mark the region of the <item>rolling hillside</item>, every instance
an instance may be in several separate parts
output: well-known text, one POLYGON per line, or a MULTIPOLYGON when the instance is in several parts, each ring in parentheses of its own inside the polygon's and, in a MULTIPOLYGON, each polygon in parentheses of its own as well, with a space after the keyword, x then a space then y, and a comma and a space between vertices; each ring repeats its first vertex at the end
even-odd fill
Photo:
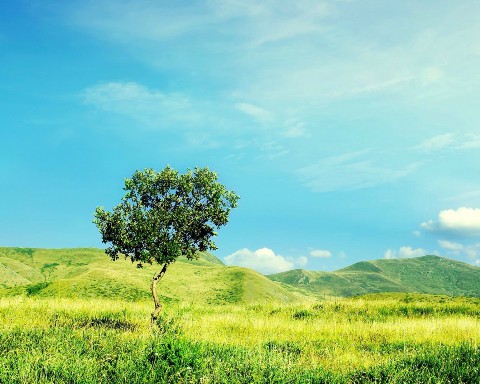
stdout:
POLYGON ((417 258, 403 259, 364 261, 331 273, 325 272, 308 271, 299 269, 267 276, 273 281, 279 282, 285 287, 293 287, 299 290, 304 290, 317 295, 340 296, 346 297, 370 293, 393 292, 412 292, 432 294, 442 294, 454 296, 473 296, 480 297, 480 268, 460 262, 436 256, 425 256, 417 258))
MULTIPOLYGON (((163 302, 177 301, 206 304, 277 302, 285 303, 303 301, 325 296, 347 297, 365 294, 389 292, 411 292, 457 296, 480 296, 480 268, 456 261, 435 256, 427 256, 409 259, 363 261, 334 272, 309 271, 298 269, 268 276, 264 276, 252 270, 239 267, 227 267, 213 255, 204 252, 197 260, 189 261, 182 257, 170 267, 157 288, 163 302)), ((93 297, 118 298, 129 300, 151 300, 150 287, 151 278, 158 269, 158 265, 149 266, 139 269, 128 260, 111 261, 102 249, 56 249, 0 248, 0 297, 24 294, 29 296, 86 298, 93 297)))
MULTIPOLYGON (((41 249, 19 248, 0 248, 0 297, 21 294, 43 297, 63 297, 82 298, 95 297, 116 298, 130 300, 151 300, 150 285, 152 276, 160 268, 157 264, 139 269, 129 261, 121 259, 114 262, 100 249, 41 249)), ((191 302, 202 304, 247 303, 271 301, 288 303, 298 301, 303 296, 286 289, 255 271, 238 267, 227 267, 213 255, 204 252, 197 260, 189 261, 185 258, 181 258, 169 268, 157 287, 162 302, 176 301, 191 302)))

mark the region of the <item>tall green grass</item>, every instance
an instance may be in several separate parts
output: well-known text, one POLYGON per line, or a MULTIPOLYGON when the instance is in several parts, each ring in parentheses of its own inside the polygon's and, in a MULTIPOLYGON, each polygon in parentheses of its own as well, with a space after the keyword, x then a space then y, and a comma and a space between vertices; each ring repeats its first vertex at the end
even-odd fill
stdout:
POLYGON ((480 381, 480 314, 479 301, 474 299, 405 295, 389 295, 378 297, 334 300, 302 305, 278 305, 272 304, 203 306, 170 304, 156 328, 149 325, 150 302, 137 303, 94 299, 90 300, 19 297, 0 299, 0 383, 309 383, 475 383, 480 381))

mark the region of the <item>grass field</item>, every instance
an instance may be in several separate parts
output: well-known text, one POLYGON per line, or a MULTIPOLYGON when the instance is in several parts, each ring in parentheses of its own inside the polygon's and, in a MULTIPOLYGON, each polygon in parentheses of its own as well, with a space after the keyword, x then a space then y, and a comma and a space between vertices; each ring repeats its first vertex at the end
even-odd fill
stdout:
POLYGON ((152 304, 148 301, 132 302, 102 299, 47 298, 20 296, 0 299, 0 383, 251 383, 476 383, 480 381, 480 299, 408 294, 385 294, 301 304, 246 304, 204 305, 169 303, 158 327, 151 327, 148 320, 152 304))

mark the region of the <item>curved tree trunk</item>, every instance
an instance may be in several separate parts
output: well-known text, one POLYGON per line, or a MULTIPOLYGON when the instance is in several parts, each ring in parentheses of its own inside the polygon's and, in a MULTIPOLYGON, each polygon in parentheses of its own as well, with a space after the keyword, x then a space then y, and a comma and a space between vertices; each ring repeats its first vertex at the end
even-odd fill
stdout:
POLYGON ((153 278, 151 286, 151 290, 154 302, 155 309, 154 310, 151 315, 151 321, 154 325, 158 317, 158 315, 161 311, 162 310, 162 306, 158 298, 157 292, 156 289, 157 282, 162 278, 166 271, 169 264, 165 263, 161 271, 154 275, 153 278))

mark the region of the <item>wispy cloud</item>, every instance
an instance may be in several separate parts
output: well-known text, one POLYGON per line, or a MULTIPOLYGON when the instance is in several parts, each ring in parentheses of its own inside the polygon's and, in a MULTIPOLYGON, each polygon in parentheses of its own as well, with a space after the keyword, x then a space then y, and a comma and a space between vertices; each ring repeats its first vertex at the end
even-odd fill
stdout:
MULTIPOLYGON (((90 35, 121 47, 133 58, 169 80, 169 90, 148 88, 123 109, 121 100, 95 97, 91 103, 102 109, 138 118, 140 110, 145 112, 142 121, 153 120, 164 127, 172 121, 193 126, 193 120, 209 121, 201 128, 234 126, 235 135, 250 134, 264 148, 268 142, 278 143, 284 150, 267 151, 271 157, 293 152, 285 141, 304 143, 304 151, 311 160, 321 143, 330 113, 338 115, 344 110, 345 119, 355 119, 355 114, 372 113, 382 121, 389 112, 388 101, 394 100, 399 109, 409 105, 419 108, 433 100, 453 98, 461 90, 475 89, 477 68, 480 61, 477 41, 471 37, 480 34, 479 23, 461 21, 470 16, 467 6, 450 7, 452 17, 439 28, 438 21, 441 11, 411 18, 407 29, 404 22, 408 7, 399 6, 385 14, 386 19, 370 19, 372 5, 331 0, 267 1, 209 0, 187 3, 170 3, 141 0, 135 1, 87 0, 78 6, 64 6, 65 12, 62 17, 70 25, 90 35), (157 103, 162 107, 155 111, 151 106, 157 103), (183 88, 176 84, 190 84, 183 88)), ((304 184, 315 191, 352 190, 367 188, 399 180, 415 171, 420 164, 413 157, 398 164, 358 156, 348 160, 336 159, 338 163, 330 164, 334 157, 316 162, 296 162, 297 175, 304 184)), ((446 133, 426 138, 416 148, 423 153, 456 148, 480 148, 480 136, 446 133)), ((353 125, 341 125, 345 137, 355 130, 353 125)), ((426 5, 416 4, 414 14, 425 14, 426 5)), ((351 146, 340 149, 347 152, 355 149, 351 146)), ((412 132, 407 125, 404 132, 412 132)))
MULTIPOLYGON (((217 103, 212 103, 208 100, 193 99, 185 94, 176 92, 166 92, 135 82, 112 81, 98 84, 87 88, 79 94, 84 104, 92 107, 108 115, 109 114, 125 116, 138 124, 133 125, 137 129, 156 131, 168 131, 182 136, 185 143, 191 146, 209 148, 222 146, 227 141, 235 140, 243 135, 247 135, 252 131, 246 128, 242 131, 237 129, 239 125, 232 116, 239 113, 233 108, 229 110, 227 105, 219 112, 217 103)), ((260 143, 265 142, 259 138, 260 143)))
POLYGON ((399 86, 412 80, 414 78, 411 76, 407 76, 405 77, 388 79, 386 80, 374 81, 364 84, 360 84, 356 87, 348 89, 340 90, 334 92, 330 94, 333 98, 347 98, 359 96, 363 94, 377 93, 386 90, 391 90, 399 86))
POLYGON ((445 197, 440 200, 443 201, 448 202, 455 201, 470 201, 468 200, 475 201, 479 201, 480 199, 480 190, 474 190, 472 191, 465 192, 458 194, 454 195, 445 197))
MULTIPOLYGON (((446 94, 446 89, 438 87, 439 83, 452 88, 458 80, 458 68, 473 71, 476 61, 461 60, 467 57, 475 58, 474 39, 480 29, 476 23, 455 24, 467 16, 467 7, 459 7, 449 23, 442 23, 442 29, 431 27, 429 17, 411 18, 408 33, 404 30, 404 14, 390 14, 386 25, 379 21, 372 22, 358 16, 364 9, 354 2, 298 0, 281 2, 264 1, 213 0, 187 3, 170 3, 141 0, 134 2, 100 0, 82 2, 81 6, 69 7, 66 17, 72 24, 97 36, 126 46, 137 54, 139 59, 146 60, 155 66, 165 66, 165 61, 158 44, 177 43, 181 38, 195 42, 190 48, 195 52, 209 52, 214 55, 208 63, 216 68, 212 73, 232 74, 232 84, 236 85, 236 91, 255 98, 278 102, 283 98, 300 103, 325 100, 334 97, 357 97, 362 94, 381 93, 387 91, 407 91, 406 97, 432 90, 446 94), (246 73, 249 81, 234 81, 237 75, 246 73), (388 32, 383 42, 384 29, 388 32)), ((185 55, 178 55, 169 59, 170 65, 183 66, 193 63, 184 60, 185 55)), ((416 8, 423 10, 427 5, 418 4, 416 8)))
POLYGON ((415 149, 426 152, 434 152, 438 151, 451 149, 455 150, 476 148, 480 148, 480 134, 472 133, 446 133, 431 137, 426 139, 421 143, 415 147, 415 149))
POLYGON ((283 145, 275 141, 270 141, 268 140, 254 146, 260 150, 260 155, 259 153, 258 158, 266 158, 273 159, 287 155, 291 151, 283 145))
POLYGON ((160 127, 168 122, 181 120, 186 121, 193 119, 192 112, 193 108, 191 102, 186 96, 179 94, 168 94, 157 90, 153 90, 143 85, 133 82, 110 82, 93 86, 84 90, 82 94, 83 100, 86 104, 91 105, 103 111, 127 116, 133 119, 138 120, 150 126, 160 127))
POLYGON ((437 135, 433 137, 427 139, 414 148, 424 151, 429 152, 440 150, 451 146, 455 141, 455 134, 451 133, 447 133, 445 134, 437 135))
POLYGON ((309 135, 308 131, 304 122, 298 119, 294 118, 290 118, 285 121, 281 133, 284 137, 291 138, 298 138, 310 136, 309 135))
POLYGON ((343 190, 355 190, 373 187, 382 184, 394 182, 409 175, 417 169, 420 163, 412 163, 401 169, 392 169, 375 164, 372 160, 365 158, 369 151, 364 150, 331 157, 323 159, 312 165, 300 169, 296 172, 302 183, 311 189, 316 192, 325 192, 343 190))
POLYGON ((273 114, 266 110, 257 106, 247 103, 238 103, 234 106, 242 112, 254 118, 259 121, 264 122, 268 122, 273 120, 273 114))

